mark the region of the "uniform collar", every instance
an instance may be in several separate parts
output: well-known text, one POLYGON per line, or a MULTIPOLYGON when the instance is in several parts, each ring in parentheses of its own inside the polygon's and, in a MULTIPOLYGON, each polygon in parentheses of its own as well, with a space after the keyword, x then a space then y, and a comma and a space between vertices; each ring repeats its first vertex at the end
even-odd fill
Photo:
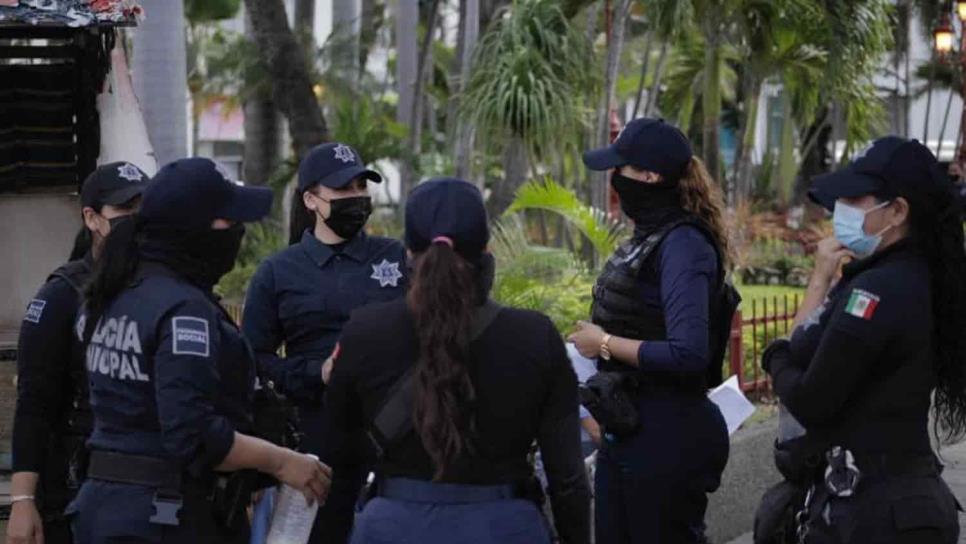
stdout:
POLYGON ((325 267, 333 257, 340 254, 344 255, 360 263, 365 261, 366 257, 367 239, 367 235, 361 231, 346 243, 341 252, 334 251, 329 245, 325 244, 316 238, 310 229, 306 229, 303 234, 300 244, 309 257, 320 267, 325 267))
POLYGON ((843 277, 850 278, 855 276, 864 271, 872 268, 895 257, 911 254, 915 251, 909 236, 895 242, 886 248, 871 255, 863 259, 852 261, 843 267, 843 277))

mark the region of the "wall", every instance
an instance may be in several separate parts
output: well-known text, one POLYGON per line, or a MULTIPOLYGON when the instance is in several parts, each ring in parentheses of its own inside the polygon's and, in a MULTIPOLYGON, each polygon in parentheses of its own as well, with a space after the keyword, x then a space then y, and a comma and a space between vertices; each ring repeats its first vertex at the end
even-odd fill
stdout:
POLYGON ((0 290, 0 342, 5 343, 11 334, 15 339, 25 307, 51 271, 67 260, 76 234, 81 225, 79 206, 76 195, 6 195, 0 195, 0 252, 4 257, 0 262, 0 276, 3 286, 0 290))

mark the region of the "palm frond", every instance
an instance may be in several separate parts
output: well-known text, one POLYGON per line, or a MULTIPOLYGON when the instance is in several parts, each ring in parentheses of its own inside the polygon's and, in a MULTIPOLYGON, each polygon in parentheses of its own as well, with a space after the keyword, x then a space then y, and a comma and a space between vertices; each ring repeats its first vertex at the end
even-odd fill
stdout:
POLYGON ((544 210, 562 217, 582 234, 592 245, 599 256, 607 256, 615 250, 619 241, 624 234, 624 226, 619 222, 610 220, 605 212, 583 203, 575 193, 546 176, 543 180, 528 182, 518 190, 516 197, 506 213, 511 214, 527 210, 544 210))

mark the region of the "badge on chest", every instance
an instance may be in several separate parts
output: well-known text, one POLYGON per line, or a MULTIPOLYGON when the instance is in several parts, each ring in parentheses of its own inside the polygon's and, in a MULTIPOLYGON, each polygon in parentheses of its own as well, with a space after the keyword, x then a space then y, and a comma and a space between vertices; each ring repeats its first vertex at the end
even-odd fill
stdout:
POLYGON ((383 259, 379 264, 372 264, 373 272, 370 278, 379 283, 381 288, 390 287, 398 287, 398 282, 404 276, 400 270, 400 262, 393 262, 383 259))

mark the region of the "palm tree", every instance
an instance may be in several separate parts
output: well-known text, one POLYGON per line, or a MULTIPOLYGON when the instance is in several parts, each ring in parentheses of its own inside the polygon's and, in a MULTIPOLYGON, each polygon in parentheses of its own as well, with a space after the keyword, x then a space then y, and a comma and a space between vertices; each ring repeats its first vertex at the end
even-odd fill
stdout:
POLYGON ((145 0, 144 8, 151 13, 134 35, 133 76, 134 89, 142 108, 150 138, 159 166, 188 155, 186 99, 188 94, 185 37, 185 16, 183 0, 145 0))
POLYGON ((570 23, 555 1, 548 0, 520 0, 508 8, 510 12, 496 18, 478 46, 461 111, 489 144, 502 146, 504 177, 494 185, 488 203, 492 217, 498 217, 511 203, 516 190, 526 179, 532 158, 539 159, 551 156, 552 152, 574 144, 587 117, 586 104, 598 82, 593 70, 593 51, 585 36, 570 23))

